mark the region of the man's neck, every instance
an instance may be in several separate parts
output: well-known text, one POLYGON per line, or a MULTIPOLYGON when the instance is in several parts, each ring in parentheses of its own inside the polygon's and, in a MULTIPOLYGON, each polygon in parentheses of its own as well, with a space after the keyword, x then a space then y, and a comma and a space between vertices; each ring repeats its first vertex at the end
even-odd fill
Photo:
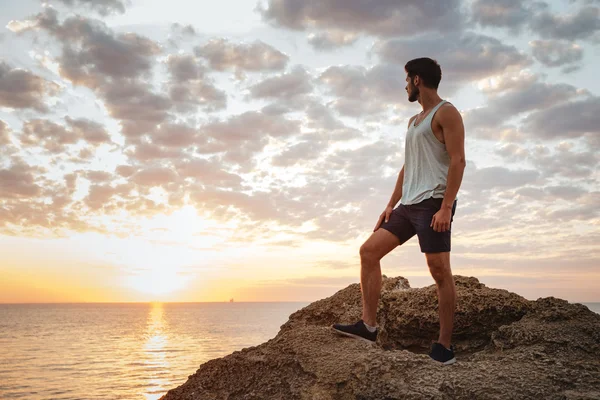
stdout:
POLYGON ((427 92, 421 91, 419 101, 423 109, 423 112, 426 112, 436 106, 442 100, 437 93, 438 92, 427 92))

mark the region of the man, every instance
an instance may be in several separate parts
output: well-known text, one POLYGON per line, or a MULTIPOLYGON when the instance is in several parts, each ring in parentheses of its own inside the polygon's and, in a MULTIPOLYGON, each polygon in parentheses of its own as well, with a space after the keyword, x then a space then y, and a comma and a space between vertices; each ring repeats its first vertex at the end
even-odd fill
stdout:
POLYGON ((408 98, 410 102, 418 101, 422 107, 422 112, 412 117, 408 124, 405 149, 405 163, 399 174, 394 191, 387 206, 380 216, 371 236, 360 248, 361 266, 361 284, 363 311, 362 319, 353 325, 334 324, 333 329, 338 333, 375 342, 377 337, 376 316, 382 282, 380 260, 393 249, 417 235, 421 251, 425 256, 431 274, 436 284, 439 307, 440 331, 438 341, 432 344, 430 358, 447 365, 456 362, 451 342, 455 305, 455 285, 450 267, 451 225, 456 208, 456 197, 461 184, 465 167, 464 140, 464 127, 460 113, 453 105, 440 98, 437 92, 442 73, 437 61, 427 58, 419 58, 409 61, 405 66, 408 98), (400 199, 400 206, 394 208, 400 199))

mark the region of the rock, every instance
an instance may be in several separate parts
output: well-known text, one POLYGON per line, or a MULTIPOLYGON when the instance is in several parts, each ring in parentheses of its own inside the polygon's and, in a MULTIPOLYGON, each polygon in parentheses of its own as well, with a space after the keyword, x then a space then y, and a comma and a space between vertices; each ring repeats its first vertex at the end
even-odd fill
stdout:
POLYGON ((457 308, 453 341, 457 347, 457 364, 450 366, 439 366, 424 353, 438 333, 437 299, 435 285, 412 290, 405 278, 384 278, 377 320, 383 329, 376 345, 337 335, 329 328, 335 322, 355 322, 361 315, 361 294, 359 284, 351 285, 328 298, 315 302, 291 315, 276 337, 258 346, 235 352, 228 356, 206 362, 180 387, 171 390, 161 399, 262 399, 303 400, 382 399, 600 399, 600 316, 590 311, 584 306, 553 298, 546 298, 530 301, 505 290, 488 288, 475 278, 456 276, 457 308))

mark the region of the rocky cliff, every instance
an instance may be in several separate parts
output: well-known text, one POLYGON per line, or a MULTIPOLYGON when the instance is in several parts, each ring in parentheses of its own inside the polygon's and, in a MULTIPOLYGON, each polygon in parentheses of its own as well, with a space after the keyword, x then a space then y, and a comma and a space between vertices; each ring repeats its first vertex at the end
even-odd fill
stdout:
POLYGON ((162 400, 187 399, 307 400, 370 399, 600 399, 600 315, 591 312, 587 307, 551 297, 530 301, 509 291, 485 287, 476 278, 456 276, 457 298, 453 342, 456 348, 457 363, 450 366, 437 365, 426 354, 439 329, 435 285, 413 290, 405 278, 384 278, 378 317, 381 332, 376 345, 337 335, 329 328, 334 322, 353 323, 361 317, 361 296, 359 284, 353 284, 330 297, 313 303, 291 315, 276 337, 258 346, 235 352, 228 356, 204 363, 183 385, 168 392, 162 400))

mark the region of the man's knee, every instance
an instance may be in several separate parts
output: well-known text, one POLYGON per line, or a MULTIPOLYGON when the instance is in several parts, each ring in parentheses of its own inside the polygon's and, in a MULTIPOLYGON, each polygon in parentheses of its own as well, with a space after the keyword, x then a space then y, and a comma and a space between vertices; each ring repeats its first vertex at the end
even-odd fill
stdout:
POLYGON ((449 264, 444 261, 443 259, 439 258, 429 258, 427 261, 430 272, 432 276, 436 283, 441 284, 447 279, 451 277, 450 268, 449 264))
POLYGON ((359 252, 361 260, 364 261, 378 261, 377 257, 377 253, 372 245, 371 245, 366 242, 360 247, 360 248, 359 252))

